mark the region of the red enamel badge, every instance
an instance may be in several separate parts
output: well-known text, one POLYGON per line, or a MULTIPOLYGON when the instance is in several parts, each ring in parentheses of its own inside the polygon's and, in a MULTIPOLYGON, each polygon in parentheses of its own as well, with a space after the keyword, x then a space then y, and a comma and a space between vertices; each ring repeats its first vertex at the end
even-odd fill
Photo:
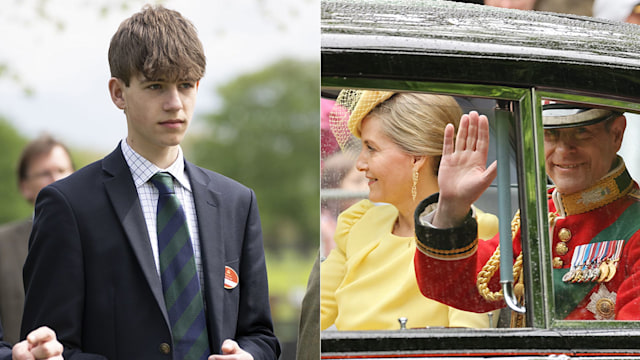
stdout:
POLYGON ((225 274, 224 285, 225 289, 233 289, 238 285, 239 279, 238 275, 235 270, 228 266, 225 266, 225 274))

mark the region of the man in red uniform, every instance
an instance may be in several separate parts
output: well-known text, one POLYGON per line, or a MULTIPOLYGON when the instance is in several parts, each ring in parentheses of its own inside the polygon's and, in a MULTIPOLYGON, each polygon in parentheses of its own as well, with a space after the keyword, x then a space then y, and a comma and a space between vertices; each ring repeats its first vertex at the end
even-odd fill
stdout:
MULTIPOLYGON (((553 280, 557 318, 570 320, 640 320, 640 272, 635 271, 640 265, 640 204, 638 186, 631 178, 622 159, 617 154, 622 142, 627 119, 620 113, 601 109, 582 108, 560 104, 553 104, 543 107, 543 115, 546 171, 556 186, 548 191, 548 207, 552 238, 553 280)), ((454 146, 453 127, 447 127, 439 176, 440 193, 422 201, 416 210, 416 232, 418 240, 415 260, 416 274, 421 291, 425 296, 464 310, 484 312, 503 307, 503 301, 486 301, 476 287, 478 275, 498 246, 498 236, 488 241, 478 241, 475 221, 469 207, 476 201, 496 176, 496 162, 486 167, 489 134, 487 118, 473 112, 463 116, 454 146)), ((514 256, 521 253, 520 233, 517 229, 513 240, 514 256)), ((498 274, 486 283, 492 291, 500 290, 498 274)))

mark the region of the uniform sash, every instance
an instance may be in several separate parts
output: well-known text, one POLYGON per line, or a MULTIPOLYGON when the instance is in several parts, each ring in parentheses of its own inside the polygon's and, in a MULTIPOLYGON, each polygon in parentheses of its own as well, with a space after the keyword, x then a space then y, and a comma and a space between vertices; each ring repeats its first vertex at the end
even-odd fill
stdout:
MULTIPOLYGON (((577 283, 566 282, 562 281, 562 277, 569 269, 553 269, 553 280, 556 315, 556 319, 563 319, 568 316, 598 283, 587 282, 577 283)), ((615 222, 592 238, 591 243, 614 240, 625 240, 624 245, 640 228, 640 202, 633 202, 618 218, 615 222)))

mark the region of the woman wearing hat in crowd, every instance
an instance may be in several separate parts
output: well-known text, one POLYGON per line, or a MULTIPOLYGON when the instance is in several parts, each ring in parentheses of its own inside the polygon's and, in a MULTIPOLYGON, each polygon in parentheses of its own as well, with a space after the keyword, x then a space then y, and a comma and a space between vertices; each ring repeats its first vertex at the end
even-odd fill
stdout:
MULTIPOLYGON (((554 185, 548 192, 548 203, 556 318, 570 320, 640 320, 640 235, 640 205, 638 187, 629 174, 622 158, 618 155, 626 125, 626 118, 620 112, 561 104, 543 105, 543 118, 546 172, 554 185)), ((416 211, 419 217, 416 227, 419 247, 415 257, 417 278, 423 294, 459 308, 474 311, 487 311, 504 306, 494 291, 500 289, 498 275, 485 277, 479 292, 476 288, 476 274, 485 273, 484 266, 499 261, 498 238, 478 242, 471 232, 476 223, 469 215, 471 202, 480 195, 496 175, 495 163, 485 170, 489 138, 487 118, 473 113, 461 122, 457 139, 453 140, 454 129, 449 126, 445 132, 445 142, 439 176, 440 194, 423 200, 416 211), (436 201, 438 205, 435 211, 423 211, 436 201), (457 258, 443 256, 443 251, 457 254, 457 258), (454 279, 457 286, 449 286, 454 279)), ((521 253, 519 219, 517 215, 512 223, 514 256, 521 253)), ((524 287, 514 287, 516 297, 523 297, 524 287)), ((513 326, 523 326, 522 319, 517 319, 513 326)))
MULTIPOLYGON (((332 129, 339 143, 344 147, 353 134, 360 139, 362 147, 355 165, 368 178, 369 198, 353 205, 339 216, 335 237, 336 246, 321 265, 321 330, 334 325, 339 330, 391 330, 400 328, 399 318, 407 318, 407 328, 433 326, 474 327, 487 327, 491 324, 489 315, 464 312, 423 297, 417 286, 413 262, 415 243, 413 214, 419 200, 438 191, 437 174, 442 151, 443 132, 447 123, 457 124, 463 112, 452 97, 427 94, 353 90, 342 90, 332 113, 332 129)), ((497 220, 495 216, 477 212, 481 237, 489 238, 497 232, 497 220)))

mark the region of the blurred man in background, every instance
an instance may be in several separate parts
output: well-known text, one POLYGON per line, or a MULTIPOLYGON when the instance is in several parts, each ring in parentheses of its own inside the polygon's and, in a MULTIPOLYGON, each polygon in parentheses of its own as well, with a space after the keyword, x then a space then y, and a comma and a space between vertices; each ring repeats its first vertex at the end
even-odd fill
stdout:
POLYGON ((593 17, 602 18, 611 20, 631 23, 636 24, 640 24, 640 0, 595 0, 593 4, 593 17))
MULTIPOLYGON (((4 326, 4 340, 13 344, 19 341, 20 327, 24 302, 24 294, 22 276, 22 268, 27 255, 29 237, 32 225, 32 215, 25 219, 0 226, 0 318, 4 326)), ((23 197, 33 206, 38 193, 45 186, 70 174, 75 170, 68 148, 50 136, 45 134, 28 143, 23 150, 19 160, 17 172, 19 189, 23 197)))
POLYGON ((536 0, 484 0, 485 5, 498 7, 525 10, 534 10, 534 5, 535 7, 536 0))

